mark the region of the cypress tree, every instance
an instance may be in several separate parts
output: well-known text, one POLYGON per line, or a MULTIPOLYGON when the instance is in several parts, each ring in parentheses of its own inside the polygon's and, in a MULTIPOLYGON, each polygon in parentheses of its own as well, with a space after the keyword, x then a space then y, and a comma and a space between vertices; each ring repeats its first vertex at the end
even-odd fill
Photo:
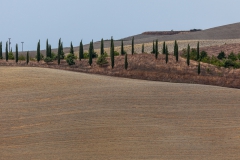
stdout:
POLYGON ((51 59, 52 58, 51 51, 52 53, 51 49, 51 45, 48 45, 49 49, 48 47, 48 55, 51 59))
POLYGON ((0 42, 0 59, 4 58, 2 56, 2 42, 0 42))
POLYGON ((72 54, 74 54, 74 51, 73 46, 71 41, 70 52, 72 54))
POLYGON ((201 73, 200 62, 199 60, 198 67, 198 75, 201 73))
POLYGON ((29 62, 29 51, 27 51, 26 61, 28 65, 29 62))
POLYGON ((84 58, 84 54, 83 56, 84 53, 83 48, 83 44, 81 39, 80 46, 80 60, 84 58))
POLYGON ((124 67, 125 65, 125 70, 127 70, 128 66, 127 54, 125 54, 125 60, 124 67))
POLYGON ((92 53, 93 55, 92 50, 93 52, 92 44, 93 46, 92 42, 90 42, 89 49, 89 64, 91 67, 92 63, 92 53))
POLYGON ((121 55, 124 55, 124 50, 123 39, 121 42, 121 55))
POLYGON ((134 37, 132 37, 132 56, 134 53, 134 37))
POLYGON ((144 53, 144 44, 142 44, 142 53, 144 53))
POLYGON ((178 44, 176 42, 176 61, 178 62, 179 55, 178 48, 178 44))
POLYGON ((104 41, 102 37, 101 42, 101 50, 100 54, 103 55, 104 53, 104 41))
POLYGON ((175 39, 174 48, 174 56, 176 56, 177 43, 175 39))
POLYGON ((199 60, 200 56, 199 45, 199 41, 197 44, 197 60, 199 60))
POLYGON ((112 37, 111 40, 111 46, 110 50, 111 62, 111 66, 113 70, 114 67, 114 42, 112 37))
POLYGON ((156 53, 155 52, 155 48, 156 50, 154 40, 153 43, 152 48, 153 46, 152 50, 152 54, 156 53))
POLYGON ((166 59, 166 63, 168 63, 168 53, 169 55, 168 50, 167 44, 165 49, 166 59))
POLYGON ((48 38, 46 41, 46 57, 49 57, 48 53, 49 54, 48 48, 49 50, 48 42, 48 38))
POLYGON ((40 60, 40 39, 37 45, 37 60, 39 63, 40 60))
POLYGON ((5 53, 6 61, 8 61, 8 42, 6 42, 6 46, 5 53))
POLYGON ((80 41, 79 48, 79 53, 78 57, 81 62, 81 43, 80 41))
POLYGON ((166 46, 165 42, 165 40, 163 43, 162 54, 165 54, 166 52, 165 50, 166 48, 165 44, 166 46))
POLYGON ((187 64, 189 67, 190 63, 190 47, 188 43, 187 54, 187 64))
POLYGON ((17 64, 18 62, 18 44, 16 44, 16 51, 15 60, 17 64))
POLYGON ((57 55, 58 61, 58 65, 60 65, 61 53, 62 52, 61 45, 61 38, 59 39, 58 48, 58 57, 57 55))
POLYGON ((156 40, 156 44, 155 55, 156 60, 158 57, 158 40, 156 40))

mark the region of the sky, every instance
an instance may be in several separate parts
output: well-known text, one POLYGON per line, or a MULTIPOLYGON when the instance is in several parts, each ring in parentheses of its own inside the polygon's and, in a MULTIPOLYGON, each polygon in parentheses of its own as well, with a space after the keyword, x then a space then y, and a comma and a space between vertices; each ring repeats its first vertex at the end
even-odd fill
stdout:
POLYGON ((114 39, 118 39, 138 34, 147 31, 164 31, 177 30, 206 29, 228 24, 240 22, 239 9, 240 4, 239 0, 154 0, 67 0, 0 0, 0 40, 3 44, 3 50, 5 50, 5 44, 11 37, 11 46, 13 51, 15 51, 15 45, 18 44, 20 49, 24 41, 23 50, 26 51, 36 50, 39 39, 41 43, 41 49, 45 48, 47 38, 53 49, 56 48, 60 37, 62 39, 64 47, 69 47, 72 41, 73 46, 79 46, 81 39, 85 45, 92 40, 97 41, 104 39, 110 39, 112 35, 114 39))

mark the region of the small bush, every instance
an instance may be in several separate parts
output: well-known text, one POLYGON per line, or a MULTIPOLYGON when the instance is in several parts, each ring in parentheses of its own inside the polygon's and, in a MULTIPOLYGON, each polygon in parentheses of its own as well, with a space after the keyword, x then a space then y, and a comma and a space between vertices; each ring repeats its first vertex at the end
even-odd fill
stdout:
POLYGON ((74 55, 70 53, 69 55, 68 53, 66 60, 69 65, 74 65, 75 64, 74 59, 76 59, 76 55, 75 57, 74 55))
POLYGON ((237 54, 238 60, 240 60, 240 53, 237 54))
POLYGON ((108 64, 108 60, 107 62, 106 57, 108 56, 106 52, 104 54, 99 56, 97 60, 97 64, 101 66, 105 64, 108 64))
POLYGON ((26 59, 24 55, 20 55, 18 58, 18 60, 25 61, 26 59))
POLYGON ((207 52, 205 51, 201 51, 200 56, 200 60, 205 59, 203 58, 208 57, 207 52))
POLYGON ((236 55, 232 52, 228 55, 228 59, 233 60, 231 61, 236 61, 238 59, 237 55, 236 55))
MULTIPOLYGON (((40 60, 44 60, 44 55, 42 54, 40 54, 40 60)), ((36 54, 35 59, 37 59, 37 55, 36 54)))
POLYGON ((10 60, 14 60, 14 56, 12 52, 9 52, 8 55, 8 59, 10 60))
POLYGON ((226 59, 226 56, 224 52, 222 51, 218 54, 217 58, 221 60, 224 59, 226 59))
POLYGON ((51 56, 52 60, 56 60, 57 59, 57 55, 53 52, 52 51, 51 56))
POLYGON ((114 52, 114 56, 119 56, 120 55, 119 52, 115 51, 114 52))
POLYGON ((84 59, 89 59, 89 53, 85 52, 83 55, 84 59))
POLYGON ((225 60, 224 65, 225 69, 226 68, 234 67, 235 65, 234 61, 230 59, 226 59, 228 60, 225 60))
POLYGON ((52 58, 48 57, 46 57, 45 59, 44 57, 44 62, 48 63, 53 61, 52 58))

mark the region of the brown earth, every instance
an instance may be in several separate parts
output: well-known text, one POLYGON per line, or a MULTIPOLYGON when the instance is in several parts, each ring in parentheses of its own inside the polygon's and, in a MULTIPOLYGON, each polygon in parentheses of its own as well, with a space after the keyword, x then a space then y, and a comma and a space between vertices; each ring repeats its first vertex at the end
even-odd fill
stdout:
MULTIPOLYGON (((0 139, 0 160, 31 159, 47 160, 51 159, 62 160, 95 159, 99 160, 114 159, 118 160, 129 159, 169 159, 198 160, 206 159, 211 160, 240 159, 240 126, 239 122, 240 112, 240 90, 235 89, 212 86, 158 82, 111 77, 64 71, 53 69, 26 67, 6 67, 0 66, 0 139)), ((166 66, 163 61, 156 61, 166 66)), ((151 63, 157 63, 153 58, 151 63)))

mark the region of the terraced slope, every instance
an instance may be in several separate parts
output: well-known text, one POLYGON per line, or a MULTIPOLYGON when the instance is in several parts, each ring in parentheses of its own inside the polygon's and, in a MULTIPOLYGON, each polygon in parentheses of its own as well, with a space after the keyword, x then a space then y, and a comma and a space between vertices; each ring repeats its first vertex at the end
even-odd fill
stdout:
POLYGON ((171 159, 240 159, 240 144, 240 107, 240 90, 218 87, 199 85, 166 83, 109 77, 49 69, 34 68, 0 67, 0 139, 0 159, 22 159, 26 160, 31 159, 77 159, 117 159, 171 159))

